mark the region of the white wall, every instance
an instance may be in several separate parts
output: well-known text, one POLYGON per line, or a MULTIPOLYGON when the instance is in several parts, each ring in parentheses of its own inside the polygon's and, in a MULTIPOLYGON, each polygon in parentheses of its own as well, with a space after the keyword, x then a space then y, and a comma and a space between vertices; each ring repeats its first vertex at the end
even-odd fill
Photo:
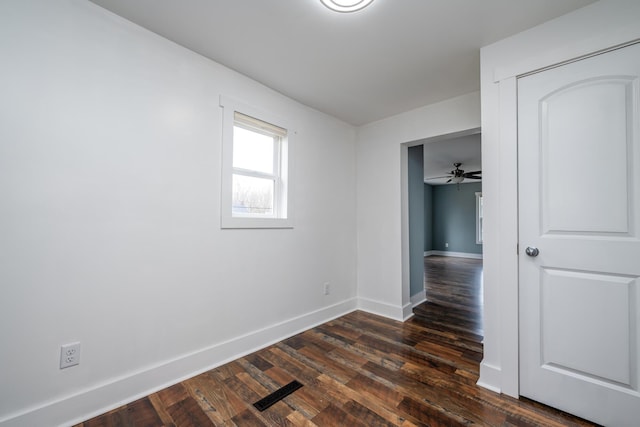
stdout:
POLYGON ((640 38, 640 3, 636 0, 603 0, 596 3, 484 48, 481 53, 482 131, 483 186, 485 220, 484 225, 484 284, 485 324, 484 359, 481 365, 480 384, 513 396, 518 396, 518 281, 516 248, 517 242, 517 145, 516 76, 640 38))
POLYGON ((407 143, 476 129, 480 126, 480 94, 475 92, 372 123, 359 128, 357 147, 358 272, 358 293, 360 306, 366 310, 400 320, 410 315, 410 304, 408 274, 407 209, 406 191, 407 187, 407 143))
POLYGON ((247 78, 172 43, 83 0, 5 0, 0 3, 0 179, 0 425, 54 425, 77 421, 356 308, 356 153, 354 128, 295 102, 247 78), (291 230, 220 230, 220 197, 221 111, 217 102, 221 93, 287 118, 297 130, 294 165, 295 228, 291 230), (59 345, 78 340, 82 345, 80 366, 58 370, 59 345), (322 283, 331 281, 331 296, 322 295, 322 283))

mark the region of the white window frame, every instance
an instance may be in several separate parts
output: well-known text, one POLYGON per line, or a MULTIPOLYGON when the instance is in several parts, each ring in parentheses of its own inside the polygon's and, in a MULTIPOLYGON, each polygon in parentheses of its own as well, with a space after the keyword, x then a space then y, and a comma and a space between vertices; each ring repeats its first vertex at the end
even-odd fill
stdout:
POLYGON ((222 153, 221 228, 293 228, 293 207, 291 201, 291 158, 292 138, 295 133, 286 121, 272 114, 227 97, 220 96, 220 105, 223 110, 222 137, 222 153), (233 168, 233 143, 234 127, 237 123, 242 127, 253 131, 262 132, 268 135, 279 134, 276 152, 274 156, 274 174, 263 174, 259 172, 233 168), (270 179, 274 179, 274 209, 272 215, 232 213, 232 199, 233 177, 234 173, 245 176, 251 176, 270 179))
POLYGON ((483 220, 482 197, 482 192, 475 192, 476 202, 476 244, 483 244, 483 220))

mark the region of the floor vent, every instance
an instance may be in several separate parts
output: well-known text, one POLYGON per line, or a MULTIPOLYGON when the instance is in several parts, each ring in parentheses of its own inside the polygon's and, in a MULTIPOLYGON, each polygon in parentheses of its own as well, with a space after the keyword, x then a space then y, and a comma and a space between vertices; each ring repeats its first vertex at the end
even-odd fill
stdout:
POLYGON ((262 412, 271 406, 303 386, 302 384, 295 380, 275 391, 252 405, 262 412))

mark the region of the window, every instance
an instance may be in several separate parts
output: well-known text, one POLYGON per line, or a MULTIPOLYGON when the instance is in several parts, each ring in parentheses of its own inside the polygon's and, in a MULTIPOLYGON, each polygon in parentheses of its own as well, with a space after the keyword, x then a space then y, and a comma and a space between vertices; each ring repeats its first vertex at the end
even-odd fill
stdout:
POLYGON ((292 226, 289 198, 289 151, 290 133, 281 121, 247 106, 221 97, 221 105, 224 109, 223 120, 223 154, 222 201, 221 224, 223 228, 288 228, 292 226))
POLYGON ((483 242, 483 198, 481 192, 475 192, 476 200, 476 244, 482 244, 483 242))
POLYGON ((287 134, 286 130, 237 112, 235 112, 233 134, 232 215, 237 217, 276 218, 280 217, 280 210, 285 208, 282 203, 277 203, 283 190, 281 175, 282 142, 287 134))

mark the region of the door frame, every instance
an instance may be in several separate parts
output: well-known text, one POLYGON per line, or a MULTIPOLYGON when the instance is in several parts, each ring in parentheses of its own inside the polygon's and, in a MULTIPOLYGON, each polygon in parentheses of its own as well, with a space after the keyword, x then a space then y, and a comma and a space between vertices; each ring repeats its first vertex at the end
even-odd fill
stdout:
POLYGON ((483 133, 482 154, 485 172, 483 176, 485 201, 485 252, 485 356, 481 364, 479 385, 515 397, 519 397, 519 364, 518 235, 517 104, 517 78, 537 71, 575 61, 640 41, 640 28, 629 25, 616 32, 604 27, 601 34, 595 34, 554 49, 538 46, 538 50, 532 49, 537 33, 529 33, 523 36, 520 44, 528 48, 514 58, 509 55, 487 55, 483 48, 482 73, 482 125, 483 133))

